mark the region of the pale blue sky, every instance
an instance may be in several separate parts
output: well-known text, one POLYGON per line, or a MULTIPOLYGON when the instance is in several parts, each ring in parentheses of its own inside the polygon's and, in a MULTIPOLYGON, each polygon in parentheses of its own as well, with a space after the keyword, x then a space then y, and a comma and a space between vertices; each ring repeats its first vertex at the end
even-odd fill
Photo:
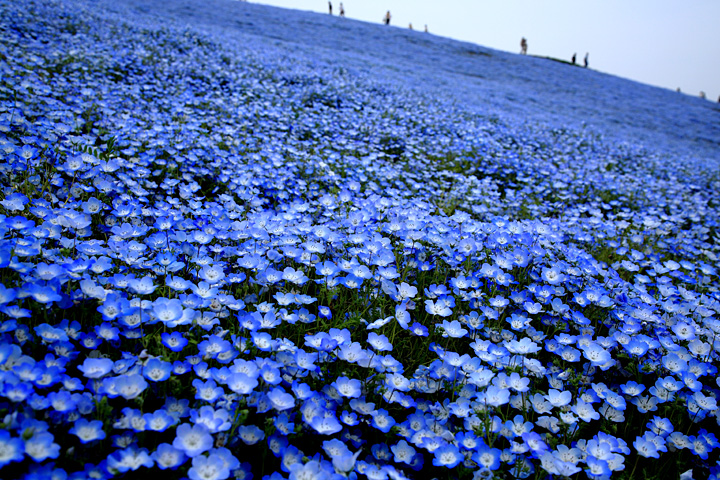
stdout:
MULTIPOLYGON (((528 54, 548 56, 569 60, 573 53, 577 53, 578 63, 589 52, 590 67, 611 74, 671 89, 680 87, 683 92, 695 96, 702 90, 711 101, 717 101, 720 94, 720 0, 430 0, 343 0, 347 18, 379 23, 387 10, 391 10, 393 26, 405 28, 412 22, 414 29, 422 29, 426 23, 431 33, 467 41, 504 51, 519 52, 521 36, 528 38, 528 54)), ((256 0, 255 3, 328 13, 327 0, 256 0)), ((333 0, 334 14, 338 12, 340 1, 333 0)))

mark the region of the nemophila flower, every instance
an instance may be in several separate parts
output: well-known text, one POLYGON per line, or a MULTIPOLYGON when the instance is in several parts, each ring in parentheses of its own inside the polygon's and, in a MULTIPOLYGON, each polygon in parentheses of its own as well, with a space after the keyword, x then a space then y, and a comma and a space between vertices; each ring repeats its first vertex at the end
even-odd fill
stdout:
POLYGON ((215 381, 211 379, 204 383, 201 379, 196 379, 191 383, 196 390, 195 399, 202 400, 211 403, 215 402, 218 399, 224 394, 223 388, 217 385, 215 381))
POLYGON ((658 403, 658 398, 654 396, 639 396, 637 397, 633 397, 630 401, 637 408, 640 413, 646 413, 650 411, 656 411, 658 403))
POLYGON ((100 326, 95 326, 94 330, 97 336, 103 340, 111 342, 119 340, 119 336, 120 330, 107 322, 103 322, 100 326))
POLYGON ((529 338, 525 337, 520 340, 521 341, 513 340, 502 342, 510 353, 521 355, 525 355, 535 353, 542 349, 538 345, 529 338))
POLYGON ((254 345, 260 350, 265 352, 269 352, 274 350, 277 342, 272 337, 269 333, 263 332, 252 332, 251 337, 254 345))
POLYGON ((288 281, 297 285, 303 285, 309 280, 307 276, 305 276, 304 272, 300 270, 296 270, 291 267, 286 267, 282 273, 282 279, 288 281))
POLYGON ((457 446, 450 444, 446 444, 441 446, 434 451, 433 465, 440 467, 453 468, 457 466, 465 457, 460 452, 457 446))
POLYGON ((182 465, 186 461, 186 456, 183 450, 176 448, 171 445, 166 443, 161 443, 151 455, 151 457, 159 468, 164 470, 167 469, 175 469, 182 465))
POLYGON ((176 322, 182 318, 183 314, 183 306, 179 299, 169 299, 161 297, 157 299, 153 302, 153 312, 157 319, 166 324, 171 324, 172 322, 176 322))
POLYGON ((582 349, 583 355, 586 359, 590 361, 592 366, 599 367, 603 370, 607 370, 614 362, 611 354, 594 342, 587 345, 581 345, 580 348, 582 349))
POLYGON ((452 338, 461 338, 465 336, 468 332, 466 329, 462 328, 462 324, 458 320, 454 320, 450 321, 444 320, 441 324, 437 325, 437 328, 441 328, 443 332, 442 335, 445 338, 451 337, 452 338))
POLYGON ((47 399, 54 410, 58 412, 68 412, 76 409, 77 405, 77 401, 70 392, 62 390, 57 392, 52 392, 47 395, 47 399))
POLYGON ((166 332, 161 333, 161 343, 174 352, 179 352, 183 350, 185 346, 189 343, 188 339, 184 337, 182 333, 178 331, 174 331, 170 333, 166 332))
POLYGON ((262 440, 265 436, 264 431, 254 425, 243 425, 239 427, 237 432, 242 441, 247 445, 253 445, 262 440))
POLYGON ((121 375, 111 379, 113 386, 113 390, 120 396, 121 396, 127 400, 132 400, 138 396, 147 388, 148 384, 142 376, 138 374, 131 374, 127 375, 121 375))
POLYGON ((225 352, 232 350, 232 345, 230 342, 215 335, 210 335, 209 337, 198 344, 198 348, 199 354, 203 356, 205 359, 212 358, 216 359, 225 352))
POLYGON ((68 337, 65 331, 61 329, 53 327, 47 324, 42 324, 34 328, 36 334, 46 343, 52 343, 59 342, 68 341, 68 337))
POLYGON ((656 444, 652 441, 644 436, 640 437, 636 437, 636 440, 632 443, 639 455, 648 458, 659 458, 659 453, 656 444))
POLYGON ((215 453, 211 453, 207 457, 202 455, 194 457, 192 460, 192 465, 188 472, 188 477, 192 480, 226 480, 230 475, 230 470, 221 457, 215 453))
POLYGON ((562 407, 569 404, 572 399, 572 393, 568 391, 561 391, 553 389, 549 389, 547 394, 544 396, 549 402, 554 407, 562 407))
POLYGON ((425 337, 429 336, 429 332, 427 328, 427 327, 416 322, 414 322, 409 328, 409 330, 412 334, 416 336, 425 337))
POLYGON ((172 363, 163 361, 158 358, 152 358, 147 361, 143 367, 143 376, 149 380, 155 382, 162 382, 170 378, 172 371, 172 363))
POLYGON ((80 442, 84 444, 99 440, 106 438, 105 432, 103 429, 103 422, 99 420, 94 420, 90 421, 81 417, 75 421, 74 425, 68 432, 75 435, 79 438, 80 442))
POLYGON ((58 302, 63 299, 51 285, 41 285, 34 283, 28 286, 22 293, 24 295, 29 295, 36 301, 43 304, 51 304, 54 302, 58 302))
POLYGON ((589 456, 586 461, 587 467, 585 471, 589 477, 600 477, 607 476, 611 474, 611 470, 607 461, 602 459, 599 459, 595 457, 589 456))
POLYGON ((130 471, 135 471, 142 467, 148 468, 152 467, 154 463, 148 452, 145 448, 130 447, 122 450, 119 450, 108 456, 107 463, 107 467, 110 472, 116 471, 120 473, 124 473, 130 471))
POLYGON ((688 398, 688 404, 693 403, 697 405, 701 409, 705 411, 714 411, 718 409, 717 401, 714 397, 710 396, 706 396, 701 392, 698 391, 688 398))
POLYGON ((646 424, 646 427, 654 433, 663 437, 667 437, 669 435, 673 432, 674 428, 672 424, 669 419, 655 416, 646 424))
POLYGON ((10 432, 4 429, 0 430, 0 468, 10 463, 22 460, 25 452, 25 446, 23 440, 19 438, 13 438, 10 432))
POLYGON ((157 287, 153 282, 152 277, 147 276, 140 279, 132 279, 128 282, 128 286, 131 291, 139 295, 148 295, 153 293, 157 287))
POLYGON ((393 347, 388 338, 384 335, 375 333, 376 332, 369 332, 367 339, 368 343, 378 352, 387 351, 392 351, 393 347))
POLYGON ((177 449, 182 451, 186 455, 191 458, 197 456, 213 447, 213 438, 210 434, 208 428, 203 424, 189 425, 191 424, 181 424, 176 431, 176 436, 173 442, 172 446, 177 449))
POLYGON ((60 450, 60 445, 54 443, 54 436, 48 432, 35 432, 31 438, 25 440, 25 453, 35 461, 37 462, 41 462, 49 458, 58 458, 60 450))
POLYGON ((29 200, 26 196, 21 193, 13 192, 5 197, 0 203, 7 211, 12 212, 19 211, 23 211, 29 200))
POLYGON ((163 432, 176 423, 176 418, 174 417, 164 409, 159 409, 152 413, 147 413, 142 416, 145 423, 145 430, 163 432))
POLYGON ((279 387, 275 387, 268 392, 268 397, 272 405, 275 410, 280 411, 287 410, 295 406, 295 398, 291 395, 286 392, 283 388, 279 387))
POLYGON ((86 378, 96 379, 104 376, 111 372, 115 363, 107 358, 86 358, 82 365, 78 366, 78 370, 80 370, 86 378))
POLYGON ((635 397, 641 394, 646 388, 643 384, 639 384, 633 381, 629 381, 626 383, 619 386, 625 396, 635 397))
POLYGON ((498 407, 505 404, 509 402, 510 396, 510 390, 506 388, 499 388, 493 385, 489 385, 483 395, 484 399, 482 401, 488 405, 495 407, 498 407))
POLYGON ((432 315, 437 315, 442 317, 446 317, 452 315, 452 310, 443 302, 439 300, 425 300, 425 308, 426 312, 432 315))

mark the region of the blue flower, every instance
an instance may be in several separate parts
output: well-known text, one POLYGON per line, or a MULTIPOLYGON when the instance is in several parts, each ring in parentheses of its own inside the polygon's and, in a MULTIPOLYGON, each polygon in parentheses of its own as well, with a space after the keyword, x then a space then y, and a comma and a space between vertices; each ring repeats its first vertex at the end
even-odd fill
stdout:
POLYGON ((174 470, 180 466, 185 462, 186 458, 184 451, 166 443, 161 443, 152 454, 151 457, 159 468, 164 470, 166 469, 170 469, 174 470))
POLYGON ((392 351, 393 347, 388 338, 384 335, 375 333, 376 332, 370 332, 367 339, 368 343, 378 352, 385 351, 392 351))
POLYGON ((361 382, 356 379, 351 379, 347 377, 341 376, 336 379, 331 385, 334 386, 340 396, 347 398, 356 398, 360 397, 361 393, 361 382))
POLYGON ((194 457, 192 460, 192 465, 188 472, 188 477, 192 480, 226 480, 230 475, 230 470, 221 456, 215 453, 210 453, 207 457, 202 455, 194 457))
POLYGON ((259 442, 265 437, 265 433, 261 429, 254 425, 243 425, 238 428, 238 434, 241 440, 247 445, 253 445, 259 442))
POLYGON ((176 436, 172 444, 173 447, 183 452, 189 457, 193 458, 209 450, 213 445, 213 438, 210 434, 208 428, 203 424, 189 425, 191 424, 181 424, 176 431, 176 436))
POLYGON ((25 448, 23 440, 19 438, 13 438, 8 430, 0 430, 0 451, 2 451, 2 455, 0 455, 0 468, 12 462, 20 461, 23 459, 25 448))
POLYGON ((78 366, 78 370, 82 371, 86 378, 96 379, 101 378, 111 372, 114 364, 112 360, 105 358, 86 358, 82 365, 78 366))
POLYGON ((142 467, 150 468, 155 464, 145 448, 130 447, 125 449, 116 451, 108 457, 107 462, 108 470, 112 472, 115 471, 122 473, 129 471, 134 471, 142 467))
POLYGON ((176 418, 163 409, 160 409, 152 413, 147 413, 142 416, 145 423, 145 430, 163 432, 176 423, 176 418))
POLYGON ((44 431, 40 432, 35 432, 31 438, 25 440, 25 453, 35 461, 37 462, 41 462, 49 458, 58 458, 60 451, 60 445, 54 443, 54 437, 51 433, 44 431))
POLYGON ((441 467, 452 468, 456 467, 464 458, 457 446, 449 443, 438 448, 434 452, 433 465, 441 467))
POLYGON ((659 453, 656 444, 644 437, 636 437, 636 440, 632 443, 639 455, 648 458, 659 458, 659 453))
POLYGON ((75 435, 80 439, 80 442, 84 444, 99 440, 106 438, 106 434, 103 428, 103 422, 99 420, 94 420, 90 421, 84 418, 80 418, 74 422, 73 426, 68 432, 75 435))
POLYGON ((278 411, 282 411, 287 410, 294 407, 295 403, 295 398, 291 395, 286 392, 283 388, 279 387, 275 387, 268 392, 268 397, 274 409, 278 411))
POLYGON ((172 333, 164 332, 161 333, 161 343, 174 352, 178 352, 182 351, 189 341, 181 332, 177 331, 170 332, 172 333))
POLYGON ((442 301, 438 299, 434 301, 430 299, 425 300, 425 311, 432 315, 437 315, 442 317, 446 317, 452 315, 452 310, 442 301))

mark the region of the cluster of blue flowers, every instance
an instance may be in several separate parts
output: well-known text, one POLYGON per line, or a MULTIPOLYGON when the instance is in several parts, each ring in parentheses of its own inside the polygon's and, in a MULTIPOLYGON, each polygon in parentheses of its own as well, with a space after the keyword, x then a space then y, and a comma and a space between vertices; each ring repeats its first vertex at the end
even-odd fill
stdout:
POLYGON ((89 0, 0 2, 0 478, 103 479, 137 474, 208 480, 241 479, 566 478, 581 473, 591 479, 649 477, 720 478, 718 428, 720 301, 718 278, 720 191, 717 161, 615 142, 587 129, 567 129, 497 116, 412 85, 391 69, 338 68, 328 53, 296 50, 229 30, 208 31, 144 13, 130 3, 99 9, 89 0))

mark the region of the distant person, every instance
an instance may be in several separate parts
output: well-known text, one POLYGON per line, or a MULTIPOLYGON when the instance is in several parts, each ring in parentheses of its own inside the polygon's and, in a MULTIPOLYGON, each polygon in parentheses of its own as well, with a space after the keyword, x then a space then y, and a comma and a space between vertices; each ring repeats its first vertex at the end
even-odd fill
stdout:
POLYGON ((699 97, 702 99, 706 99, 706 95, 704 91, 700 91, 699 97))
POLYGON ((577 64, 576 63, 576 53, 574 53, 571 60, 573 65, 577 64))
POLYGON ((388 10, 385 15, 383 19, 383 23, 386 25, 390 25, 391 18, 391 14, 389 10, 388 10))
POLYGON ((676 91, 677 93, 681 93, 681 88, 679 87, 677 87, 676 91))
POLYGON ((342 2, 340 2, 339 9, 339 16, 344 17, 345 17, 345 12, 344 7, 342 2))
POLYGON ((587 68, 588 68, 589 64, 589 53, 586 53, 585 57, 584 58, 584 67, 587 68))
POLYGON ((413 26, 412 23, 409 23, 409 27, 408 25, 409 30, 413 30, 413 26))
POLYGON ((426 23, 424 26, 424 32, 427 33, 428 33, 428 27, 426 23))
POLYGON ((329 14, 332 15, 333 13, 333 9, 331 1, 329 1, 328 4, 329 10, 329 14))
POLYGON ((521 53, 522 55, 526 55, 527 53, 528 44, 526 38, 524 37, 523 36, 520 43, 521 49, 521 53))

